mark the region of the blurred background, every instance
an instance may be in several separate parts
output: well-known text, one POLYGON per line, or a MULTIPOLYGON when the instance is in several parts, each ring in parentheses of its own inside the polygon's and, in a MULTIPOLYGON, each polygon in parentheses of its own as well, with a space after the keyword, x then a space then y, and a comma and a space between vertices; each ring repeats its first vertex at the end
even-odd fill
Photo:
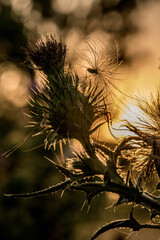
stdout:
MULTIPOLYGON (((129 95, 140 94, 145 95, 159 87, 160 27, 160 2, 148 0, 59 0, 0 0, 0 155, 27 137, 27 131, 24 127, 29 119, 23 113, 28 111, 27 102, 30 93, 30 89, 35 83, 35 76, 33 70, 25 66, 25 56, 24 49, 27 45, 27 41, 41 34, 51 33, 63 38, 67 45, 69 58, 71 62, 77 47, 85 37, 92 34, 92 38, 98 38, 112 36, 118 44, 119 52, 119 60, 122 61, 121 68, 122 75, 119 77, 118 86, 123 92, 129 95)), ((89 212, 87 214, 87 206, 81 211, 85 196, 78 192, 65 192, 63 196, 59 193, 36 199, 18 200, 5 198, 3 193, 19 193, 36 191, 54 184, 64 179, 44 156, 53 157, 53 153, 46 151, 41 148, 30 151, 26 150, 38 146, 41 142, 41 137, 27 141, 7 158, 1 155, 0 162, 0 237, 4 240, 14 240, 25 239, 36 240, 40 239, 51 240, 81 240, 88 239, 97 228, 114 219, 128 217, 130 206, 125 207, 125 213, 122 205, 114 211, 113 207, 108 208, 118 197, 113 194, 104 194, 94 199, 89 212)), ((113 230, 100 236, 99 240, 109 239, 114 240, 126 239, 127 234, 113 230)), ((158 231, 145 230, 137 233, 138 239, 158 239, 160 235, 158 231)), ((149 211, 137 207, 137 216, 141 222, 149 218, 149 211)), ((118 117, 127 119, 130 114, 128 108, 118 117)), ((135 109, 131 99, 127 99, 127 104, 131 110, 135 109)), ((108 138, 104 128, 102 133, 103 140, 108 138)), ((66 157, 70 156, 66 146, 64 150, 66 157)), ((135 232, 127 239, 135 239, 135 232)), ((56 154, 61 155, 58 147, 56 154)))

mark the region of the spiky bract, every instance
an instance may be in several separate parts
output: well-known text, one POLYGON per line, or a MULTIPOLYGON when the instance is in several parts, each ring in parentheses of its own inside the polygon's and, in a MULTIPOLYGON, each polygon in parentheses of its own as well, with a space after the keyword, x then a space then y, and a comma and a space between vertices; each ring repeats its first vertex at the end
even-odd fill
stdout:
MULTIPOLYGON (((41 133, 45 132, 46 136, 45 142, 49 146, 53 145, 57 140, 64 139, 71 139, 75 138, 81 142, 88 138, 97 128, 97 122, 102 116, 108 114, 106 107, 103 101, 103 91, 101 90, 97 91, 97 86, 95 87, 88 86, 83 93, 80 91, 79 80, 77 76, 62 72, 56 72, 56 74, 52 74, 44 81, 42 90, 38 90, 37 97, 31 104, 33 108, 31 112, 33 117, 34 121, 31 122, 32 126, 36 129, 37 133, 41 133)), ((102 123, 102 122, 98 124, 99 127, 102 123)))

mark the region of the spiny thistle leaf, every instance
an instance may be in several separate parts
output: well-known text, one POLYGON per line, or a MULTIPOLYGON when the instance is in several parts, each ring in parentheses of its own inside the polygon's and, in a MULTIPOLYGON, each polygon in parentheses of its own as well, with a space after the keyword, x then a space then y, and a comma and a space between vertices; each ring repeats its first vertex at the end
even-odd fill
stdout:
POLYGON ((88 158, 84 160, 82 157, 83 160, 81 160, 81 156, 79 154, 75 154, 77 155, 77 158, 67 159, 66 165, 68 169, 70 169, 74 171, 75 172, 79 172, 77 173, 84 174, 86 176, 90 176, 94 173, 93 172, 90 167, 88 163, 91 160, 88 158))
POLYGON ((30 193, 18 194, 5 194, 5 196, 15 198, 32 198, 42 196, 49 194, 51 194, 58 191, 59 190, 64 190, 67 186, 71 184, 73 182, 69 179, 67 179, 67 180, 63 182, 53 186, 47 188, 42 190, 30 193))
POLYGON ((79 184, 80 184, 84 183, 82 184, 87 183, 103 183, 103 175, 96 175, 92 176, 86 176, 80 179, 79 179, 74 183, 79 184))
POLYGON ((70 189, 78 190, 82 191, 86 193, 86 197, 89 205, 90 205, 93 198, 97 195, 105 190, 104 188, 104 184, 101 182, 86 182, 88 183, 76 184, 71 186, 70 189))
POLYGON ((56 162, 52 162, 58 169, 61 173, 63 173, 66 177, 71 179, 72 180, 77 180, 85 176, 84 174, 75 174, 66 168, 60 165, 55 163, 56 162))
POLYGON ((85 152, 79 152, 81 153, 76 153, 77 159, 74 161, 72 161, 72 165, 73 169, 78 169, 82 171, 86 176, 90 176, 95 174, 94 168, 93 167, 91 158, 87 156, 85 152))

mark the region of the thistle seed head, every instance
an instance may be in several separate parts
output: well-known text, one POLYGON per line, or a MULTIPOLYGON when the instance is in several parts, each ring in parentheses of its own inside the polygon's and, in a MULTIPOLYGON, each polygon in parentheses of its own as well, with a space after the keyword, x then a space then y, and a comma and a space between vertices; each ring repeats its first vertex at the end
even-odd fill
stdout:
POLYGON ((149 145, 151 146, 153 145, 153 141, 155 141, 159 144, 158 142, 160 141, 160 119, 159 121, 160 113, 160 94, 158 90, 156 96, 152 95, 154 94, 150 94, 150 97, 139 99, 141 98, 137 98, 137 105, 139 108, 142 114, 142 116, 137 117, 137 120, 140 120, 132 124, 131 122, 127 121, 125 122, 127 123, 126 126, 130 132, 132 132, 136 135, 138 135, 141 139, 143 141, 149 145))
POLYGON ((149 133, 152 134, 160 134, 160 94, 159 90, 158 90, 156 95, 150 94, 150 97, 145 98, 141 99, 138 99, 138 106, 142 112, 145 118, 141 120, 141 126, 144 130, 144 131, 149 133))
POLYGON ((113 52, 111 49, 113 48, 109 45, 106 45, 106 43, 100 40, 95 42, 95 40, 91 38, 85 40, 80 47, 79 51, 78 56, 81 61, 80 60, 80 64, 81 65, 77 64, 77 68, 78 68, 80 72, 83 72, 85 76, 85 81, 87 80, 86 79, 90 79, 93 83, 94 84, 98 82, 105 90, 105 95, 107 96, 110 94, 114 95, 114 90, 117 90, 117 87, 115 81, 118 80, 116 75, 117 75, 119 67, 121 63, 118 59, 118 51, 116 47, 113 52))

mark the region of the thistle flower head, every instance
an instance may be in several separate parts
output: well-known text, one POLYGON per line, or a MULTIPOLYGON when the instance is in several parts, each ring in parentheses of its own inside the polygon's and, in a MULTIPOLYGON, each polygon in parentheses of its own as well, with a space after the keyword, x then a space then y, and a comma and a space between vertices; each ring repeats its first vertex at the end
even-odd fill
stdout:
POLYGON ((64 67, 66 54, 66 46, 61 41, 57 42, 51 35, 43 38, 34 43, 30 44, 27 51, 27 56, 32 64, 38 67, 38 69, 45 73, 42 89, 41 91, 37 87, 36 98, 31 100, 31 107, 32 105, 31 116, 32 120, 30 126, 34 127, 34 133, 45 133, 46 136, 45 141, 46 145, 50 146, 60 139, 71 139, 75 138, 81 142, 87 142, 90 136, 103 122, 96 124, 99 119, 103 116, 108 116, 108 106, 104 100, 102 88, 98 88, 98 84, 92 86, 91 82, 86 85, 82 86, 83 84, 75 73, 71 73, 64 71, 64 67))
POLYGON ((26 50, 27 59, 31 64, 34 68, 34 66, 38 68, 38 70, 42 70, 44 73, 49 74, 51 71, 56 70, 61 70, 64 68, 66 53, 66 46, 62 41, 58 41, 51 35, 47 35, 34 42, 30 42, 27 49, 26 50))
POLYGON ((103 101, 103 91, 101 90, 97 91, 97 87, 87 87, 86 91, 82 92, 79 86, 79 78, 75 75, 71 75, 67 73, 61 72, 54 74, 50 75, 44 82, 42 90, 38 90, 37 96, 35 100, 32 100, 31 105, 32 106, 31 115, 32 119, 31 126, 39 133, 45 133, 46 137, 45 141, 46 145, 50 146, 60 139, 71 139, 75 138, 81 142, 85 140, 87 141, 89 137, 104 121, 100 123, 96 124, 98 119, 105 115, 109 114, 106 106, 103 101))

